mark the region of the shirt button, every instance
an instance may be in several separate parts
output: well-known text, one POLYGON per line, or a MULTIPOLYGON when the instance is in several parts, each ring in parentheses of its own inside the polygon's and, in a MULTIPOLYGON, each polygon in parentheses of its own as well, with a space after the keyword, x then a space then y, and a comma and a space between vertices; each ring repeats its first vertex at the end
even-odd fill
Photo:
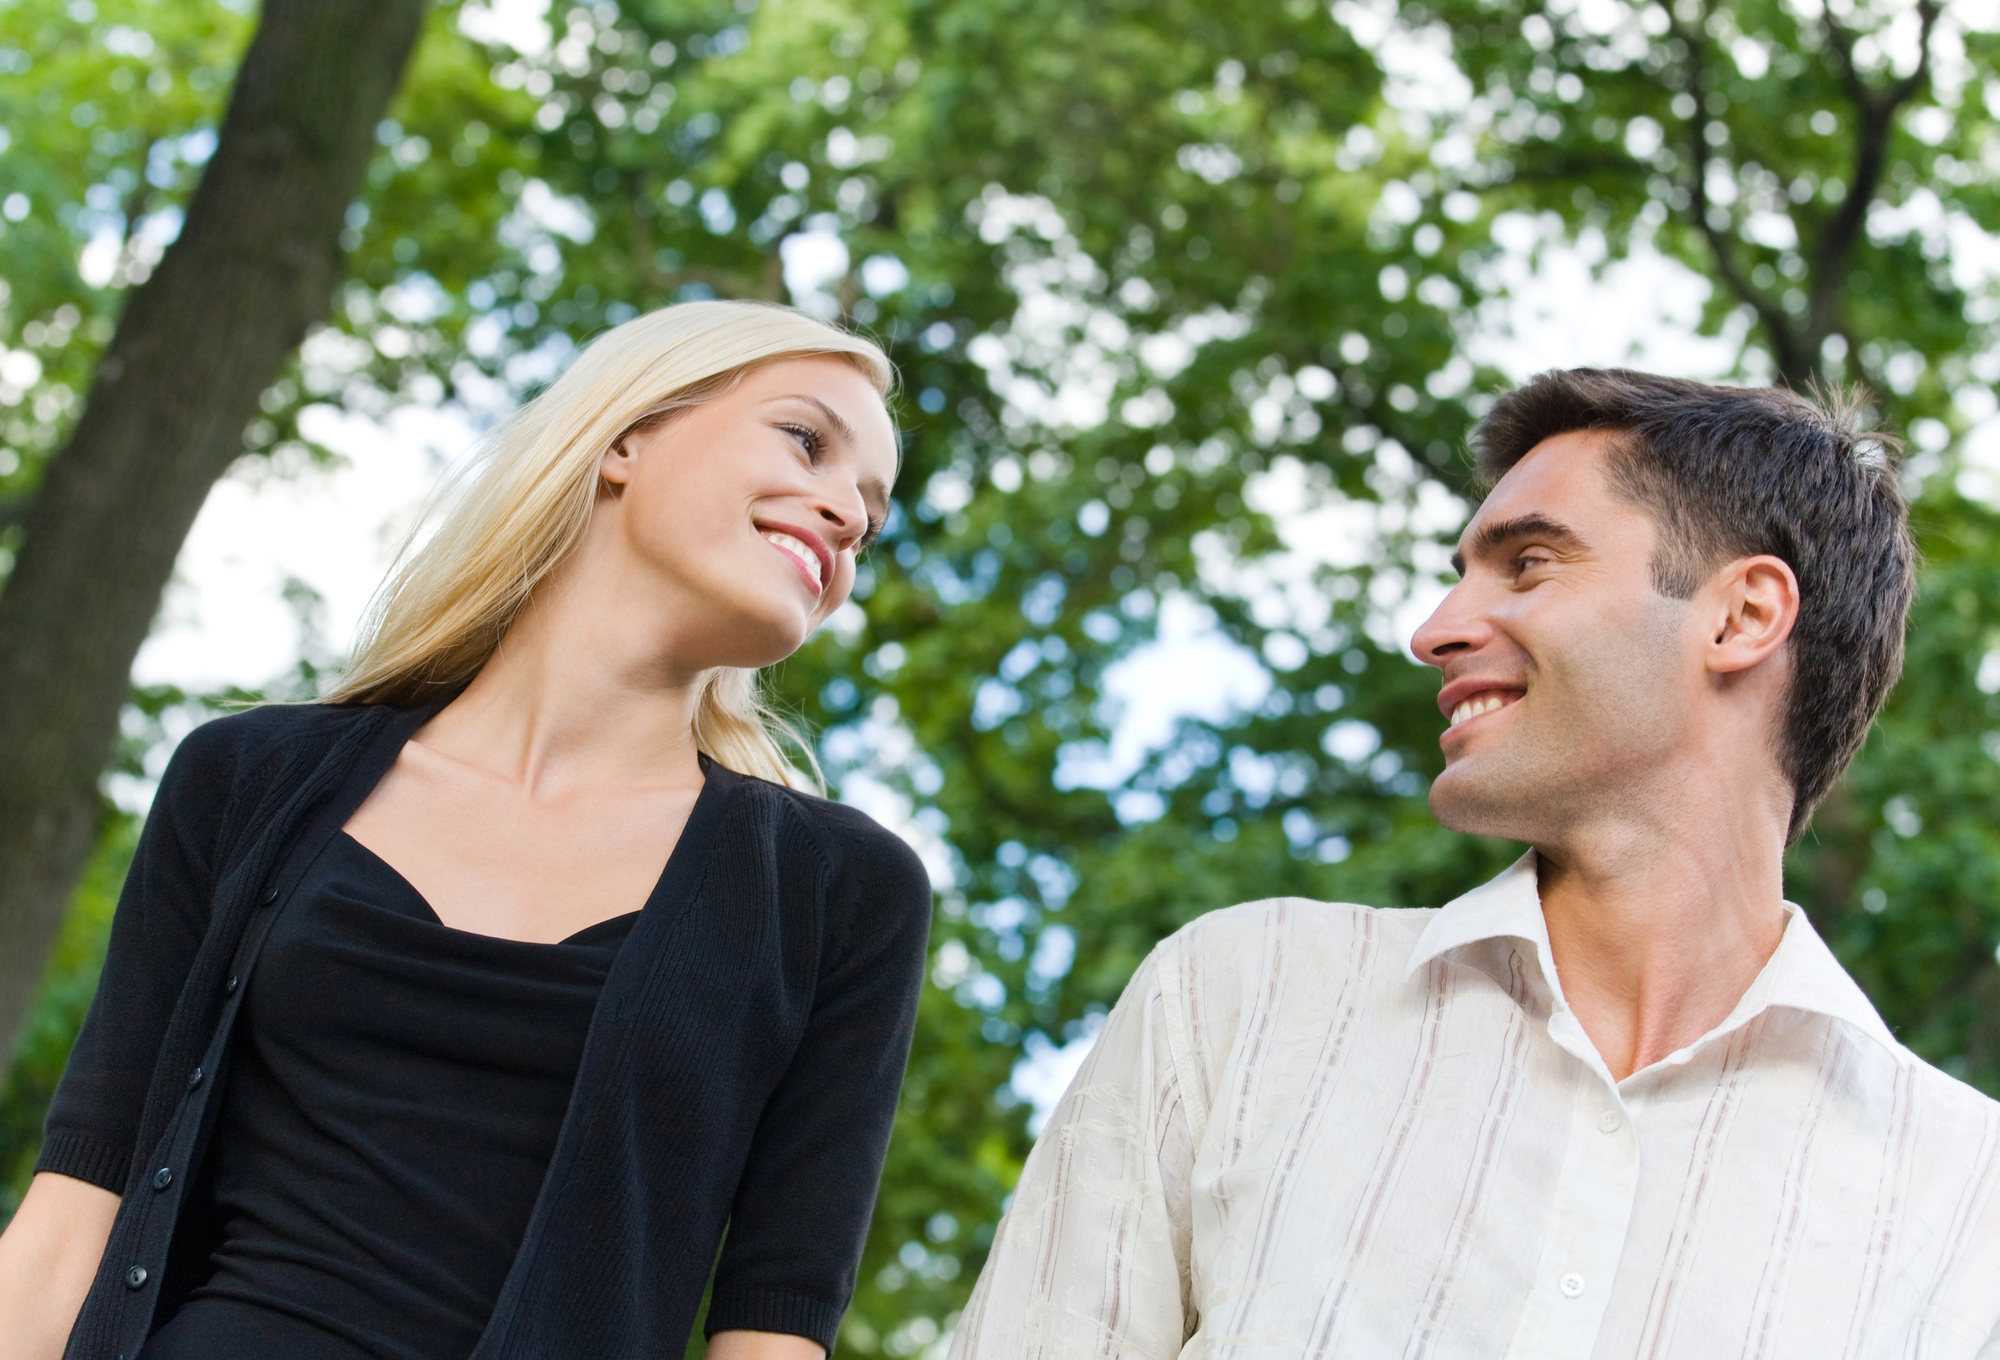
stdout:
POLYGON ((1622 1124, 1622 1119, 1616 1111, 1607 1110, 1599 1116, 1598 1126, 1601 1132, 1608 1134, 1618 1131, 1622 1124))
POLYGON ((169 1187, 172 1182, 173 1174, 169 1167, 160 1167, 152 1178, 152 1186, 157 1191, 163 1191, 169 1187))
POLYGON ((223 989, 226 995, 233 995, 237 990, 239 986, 239 978, 233 974, 226 981, 223 989))
POLYGON ((276 886, 271 886, 264 890, 259 899, 260 905, 268 907, 276 903, 280 893, 276 886))
POLYGON ((132 1290, 137 1290, 143 1287, 149 1278, 147 1270, 142 1265, 132 1265, 125 1274, 124 1281, 128 1288, 132 1290))
POLYGON ((1580 1296, 1586 1288, 1586 1282, 1580 1274, 1573 1272, 1563 1274, 1558 1283, 1560 1291, 1566 1298, 1575 1298, 1580 1296))
POLYGON ((187 1082, 188 1089, 193 1090, 200 1086, 204 1078, 204 1070, 198 1065, 191 1072, 187 1082))

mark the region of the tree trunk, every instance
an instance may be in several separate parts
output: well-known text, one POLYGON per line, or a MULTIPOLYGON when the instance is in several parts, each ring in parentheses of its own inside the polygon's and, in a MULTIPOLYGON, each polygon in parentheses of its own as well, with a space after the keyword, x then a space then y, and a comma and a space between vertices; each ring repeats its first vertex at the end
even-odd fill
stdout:
POLYGON ((71 891, 91 850, 98 819, 98 782, 114 743, 129 675, 183 541, 211 487, 242 451, 242 432, 309 326, 324 315, 344 265, 337 239, 374 147, 374 135, 418 36, 426 0, 266 0, 260 26, 243 60, 215 152, 189 207, 182 232, 149 280, 131 293, 70 443, 50 464, 26 517, 17 561, 0 597, 0 1056, 12 1054, 71 891))

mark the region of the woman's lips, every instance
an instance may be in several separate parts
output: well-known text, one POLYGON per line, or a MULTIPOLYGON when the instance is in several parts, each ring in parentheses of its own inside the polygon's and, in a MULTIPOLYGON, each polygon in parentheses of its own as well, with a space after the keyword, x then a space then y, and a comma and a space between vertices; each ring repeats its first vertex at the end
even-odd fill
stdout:
POLYGON ((820 552, 815 551, 815 546, 792 532, 768 527, 759 527, 762 537, 790 559, 816 595, 823 593, 825 587, 823 559, 820 552))

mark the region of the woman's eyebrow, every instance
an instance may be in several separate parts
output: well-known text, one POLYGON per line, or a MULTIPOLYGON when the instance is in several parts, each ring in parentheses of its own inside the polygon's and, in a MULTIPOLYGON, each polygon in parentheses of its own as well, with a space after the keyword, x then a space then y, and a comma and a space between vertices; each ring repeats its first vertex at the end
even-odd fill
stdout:
POLYGON ((852 426, 836 411, 820 399, 806 394, 789 394, 771 399, 775 402, 790 401, 803 403, 816 409, 837 440, 850 445, 858 442, 858 437, 852 426))

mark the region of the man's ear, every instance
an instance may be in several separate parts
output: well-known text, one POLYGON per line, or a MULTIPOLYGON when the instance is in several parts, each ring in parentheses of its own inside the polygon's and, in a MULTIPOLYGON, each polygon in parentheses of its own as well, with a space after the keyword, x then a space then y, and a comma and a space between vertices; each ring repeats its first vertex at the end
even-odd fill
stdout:
POLYGON ((1797 622, 1801 593, 1791 567, 1777 556, 1759 555, 1736 560, 1718 572, 1703 592, 1711 606, 1713 622, 1707 646, 1706 667, 1712 673, 1727 674, 1750 669, 1783 647, 1797 622))

